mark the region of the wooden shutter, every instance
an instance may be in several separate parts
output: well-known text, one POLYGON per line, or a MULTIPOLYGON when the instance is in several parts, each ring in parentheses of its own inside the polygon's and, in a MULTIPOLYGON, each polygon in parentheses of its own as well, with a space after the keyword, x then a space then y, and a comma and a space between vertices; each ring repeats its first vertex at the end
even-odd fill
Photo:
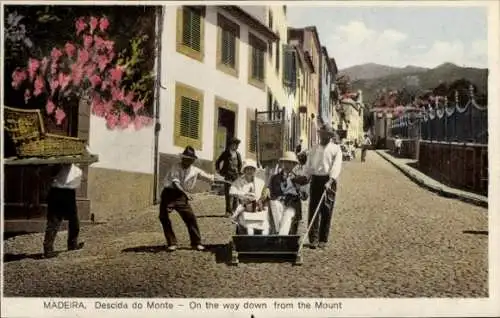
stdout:
POLYGON ((237 40, 239 37, 239 25, 231 21, 223 16, 224 15, 219 14, 217 20, 218 18, 218 25, 220 29, 220 55, 219 62, 236 70, 237 58, 237 40))
POLYGON ((252 120, 250 120, 250 136, 249 141, 250 145, 249 146, 250 150, 252 153, 256 153, 257 145, 257 131, 256 120, 254 119, 252 120))
POLYGON ((247 157, 254 158, 256 157, 257 147, 257 129, 255 117, 255 111, 252 109, 248 108, 247 111, 247 117, 246 140, 246 147, 247 157))
POLYGON ((201 11, 197 9, 189 7, 183 7, 183 15, 182 38, 183 44, 198 52, 201 52, 201 11))
POLYGON ((252 62, 251 77, 259 81, 264 81, 264 69, 265 71, 264 62, 264 56, 266 49, 266 44, 254 36, 250 34, 249 40, 251 47, 251 54, 252 62))
POLYGON ((297 70, 296 67, 296 51, 292 47, 285 44, 283 47, 284 64, 283 67, 283 84, 288 87, 295 89, 296 87, 297 70))
POLYGON ((192 99, 188 97, 182 96, 181 99, 180 129, 180 135, 184 137, 199 140, 199 130, 198 128, 200 124, 200 105, 199 101, 192 99))
POLYGON ((202 134, 203 118, 203 92, 195 88, 185 84, 180 83, 176 83, 175 92, 174 145, 181 147, 185 147, 189 145, 201 151, 203 138, 202 134))
POLYGON ((235 54, 236 40, 235 36, 231 31, 222 29, 221 54, 221 62, 226 65, 230 66, 234 68, 235 66, 235 54))

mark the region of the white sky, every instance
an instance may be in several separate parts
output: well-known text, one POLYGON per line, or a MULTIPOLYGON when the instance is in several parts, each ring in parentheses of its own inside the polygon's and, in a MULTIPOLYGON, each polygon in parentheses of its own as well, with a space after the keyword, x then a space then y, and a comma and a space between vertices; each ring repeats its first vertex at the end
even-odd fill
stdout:
POLYGON ((378 6, 368 7, 306 7, 289 5, 288 10, 288 24, 292 27, 315 25, 318 29, 320 40, 327 49, 330 56, 335 57, 339 69, 371 62, 386 65, 402 67, 408 65, 434 67, 445 62, 450 62, 461 66, 486 67, 488 62, 487 53, 487 9, 483 7, 382 7, 378 6))

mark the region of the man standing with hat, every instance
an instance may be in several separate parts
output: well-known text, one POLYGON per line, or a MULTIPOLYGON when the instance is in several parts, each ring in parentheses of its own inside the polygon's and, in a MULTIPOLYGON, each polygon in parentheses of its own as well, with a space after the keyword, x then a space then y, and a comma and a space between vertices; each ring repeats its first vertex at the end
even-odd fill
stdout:
POLYGON ((241 156, 237 149, 239 148, 240 140, 236 138, 233 138, 224 152, 220 155, 215 164, 217 172, 222 176, 223 176, 225 181, 227 181, 224 185, 225 194, 226 212, 226 216, 231 216, 235 209, 237 204, 237 199, 230 196, 229 191, 232 182, 233 182, 239 177, 242 167, 242 163, 241 156))
POLYGON ((314 249, 318 247, 324 248, 328 240, 335 197, 337 182, 341 169, 342 159, 342 152, 340 146, 334 143, 332 138, 336 133, 330 125, 324 123, 318 131, 320 140, 319 144, 313 146, 309 153, 306 165, 304 170, 306 177, 300 178, 296 178, 296 182, 305 183, 310 182, 309 221, 311 228, 309 234, 310 247, 314 249), (321 199, 322 195, 325 190, 327 191, 327 196, 319 208, 319 211, 314 220, 312 218, 321 199))
POLYGON ((177 241, 174 233, 169 215, 173 210, 177 211, 186 225, 188 230, 192 248, 199 250, 204 250, 204 246, 201 243, 201 236, 196 217, 189 203, 192 198, 189 193, 194 187, 198 178, 202 179, 208 182, 214 182, 214 176, 205 172, 198 167, 192 166, 197 158, 195 151, 191 146, 187 146, 181 155, 181 161, 171 167, 164 179, 164 187, 161 196, 159 219, 160 219, 168 246, 168 251, 173 251, 177 249, 177 241))

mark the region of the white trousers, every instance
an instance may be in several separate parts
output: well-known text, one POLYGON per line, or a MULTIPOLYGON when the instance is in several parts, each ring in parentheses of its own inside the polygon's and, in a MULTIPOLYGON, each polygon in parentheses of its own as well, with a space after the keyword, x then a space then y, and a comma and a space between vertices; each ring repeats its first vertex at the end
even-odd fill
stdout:
POLYGON ((282 201, 276 200, 272 200, 270 203, 273 217, 276 229, 275 228, 276 232, 280 235, 288 235, 290 231, 292 223, 294 217, 296 212, 294 208, 285 206, 282 201))

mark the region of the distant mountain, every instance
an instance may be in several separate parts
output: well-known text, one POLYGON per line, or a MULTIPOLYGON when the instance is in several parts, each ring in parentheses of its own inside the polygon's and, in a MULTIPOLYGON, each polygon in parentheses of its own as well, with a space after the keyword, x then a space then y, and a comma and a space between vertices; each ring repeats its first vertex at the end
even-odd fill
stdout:
POLYGON ((415 91, 419 91, 432 90, 441 83, 445 82, 449 84, 454 81, 460 79, 466 79, 473 83, 477 86, 479 93, 487 93, 488 79, 488 69, 483 69, 468 67, 461 67, 451 63, 445 63, 431 69, 416 68, 418 69, 408 72, 401 72, 404 68, 399 71, 389 75, 355 80, 350 79, 353 91, 363 90, 363 99, 365 103, 370 103, 374 101, 378 90, 386 89, 391 90, 401 89, 405 87, 415 91))
POLYGON ((413 73, 424 72, 430 69, 414 66, 409 65, 403 68, 394 67, 372 63, 368 63, 366 64, 358 65, 347 68, 339 71, 340 75, 348 75, 352 81, 366 79, 373 79, 387 76, 392 75, 399 75, 413 73))

